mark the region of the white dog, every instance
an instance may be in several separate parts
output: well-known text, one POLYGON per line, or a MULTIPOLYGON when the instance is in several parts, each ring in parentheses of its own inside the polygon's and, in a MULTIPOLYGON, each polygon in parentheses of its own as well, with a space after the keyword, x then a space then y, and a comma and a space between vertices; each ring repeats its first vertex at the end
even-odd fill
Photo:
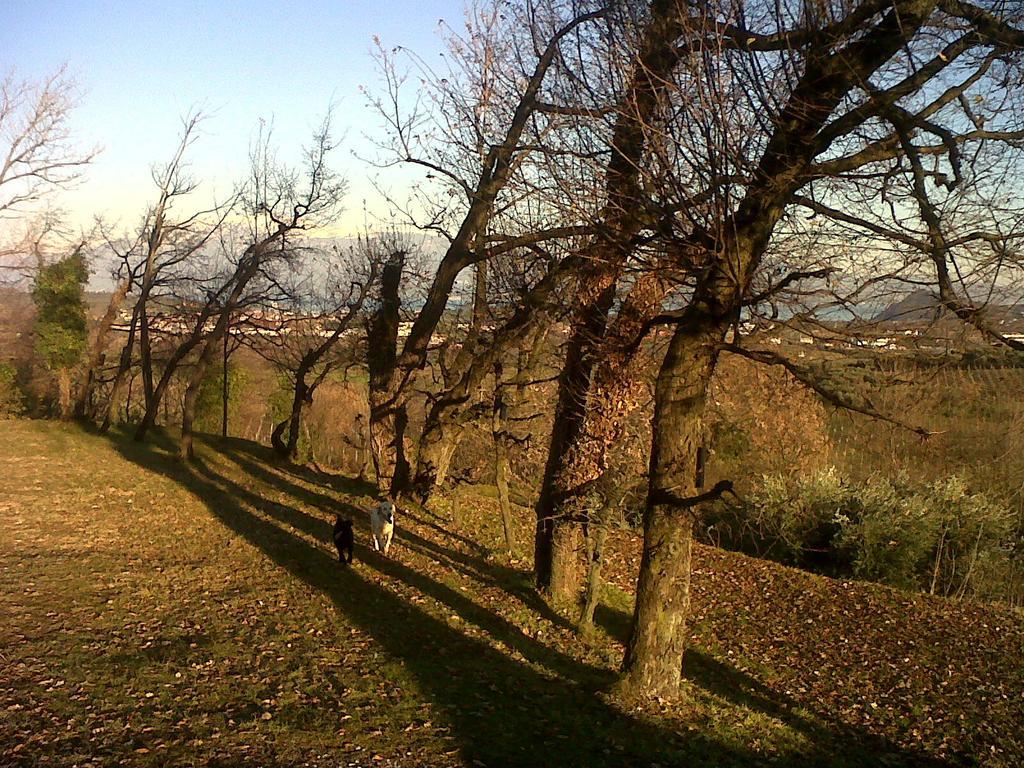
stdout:
POLYGON ((390 500, 384 500, 370 511, 370 525, 373 541, 374 550, 382 552, 387 557, 393 537, 395 524, 394 519, 395 505, 390 500))

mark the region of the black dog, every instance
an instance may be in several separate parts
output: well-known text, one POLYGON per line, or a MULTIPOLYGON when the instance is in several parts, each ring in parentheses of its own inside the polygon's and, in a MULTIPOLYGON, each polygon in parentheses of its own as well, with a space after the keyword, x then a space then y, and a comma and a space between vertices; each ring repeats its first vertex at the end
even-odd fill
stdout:
POLYGON ((353 524, 351 520, 343 520, 340 515, 337 515, 333 530, 333 540, 338 551, 339 561, 344 564, 351 564, 353 560, 354 540, 353 524))

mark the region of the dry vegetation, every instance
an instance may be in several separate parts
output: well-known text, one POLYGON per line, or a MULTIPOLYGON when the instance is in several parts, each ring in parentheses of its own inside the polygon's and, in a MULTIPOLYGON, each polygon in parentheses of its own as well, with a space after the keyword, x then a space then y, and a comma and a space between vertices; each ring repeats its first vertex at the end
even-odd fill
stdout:
POLYGON ((700 546, 695 565, 694 619, 683 704, 627 711, 604 693, 615 677, 639 554, 637 535, 616 536, 605 572, 613 583, 597 616, 598 631, 586 645, 538 600, 527 569, 531 511, 517 509, 518 558, 507 564, 499 554, 502 539, 496 504, 482 488, 465 486, 435 514, 412 509, 400 518, 397 557, 386 561, 367 552, 364 508, 371 489, 347 478, 273 464, 269 450, 243 440, 203 443, 191 468, 173 459, 171 444, 140 445, 118 435, 105 439, 54 422, 5 422, 0 509, 5 532, 0 553, 0 703, 0 765, 536 765, 546 761, 582 765, 676 765, 692 760, 719 765, 1018 764, 1024 755, 1021 741, 1024 621, 1013 611, 902 593, 878 586, 833 580, 700 546), (357 564, 342 570, 329 546, 330 519, 336 509, 350 510, 358 527, 357 564))
POLYGON ((0 623, 0 759, 17 764, 581 764, 1020 764, 1024 561, 1022 304, 1024 16, 1017 4, 991 0, 751 0, 619 2, 471 2, 464 27, 440 26, 447 52, 438 65, 375 38, 381 85, 363 93, 379 120, 373 172, 410 165, 424 172, 387 200, 390 219, 348 245, 312 236, 338 225, 350 172, 335 166, 340 131, 329 108, 305 146, 276 149, 262 121, 232 194, 198 208, 190 151, 205 117, 191 112, 132 229, 116 232, 101 222, 77 243, 36 207, 78 178, 95 153, 75 148, 67 129, 74 88, 62 71, 39 82, 0 81, 0 209, 23 234, 0 237, 1 284, 29 287, 33 309, 0 315, 0 416, 59 417, 63 424, 4 422, 0 605, 14 620, 0 623), (400 502, 399 556, 385 560, 361 549, 357 568, 341 569, 326 543, 333 513, 352 514, 365 538, 365 505, 384 496, 400 502), (90 266, 113 263, 114 291, 90 324, 85 290, 90 266))

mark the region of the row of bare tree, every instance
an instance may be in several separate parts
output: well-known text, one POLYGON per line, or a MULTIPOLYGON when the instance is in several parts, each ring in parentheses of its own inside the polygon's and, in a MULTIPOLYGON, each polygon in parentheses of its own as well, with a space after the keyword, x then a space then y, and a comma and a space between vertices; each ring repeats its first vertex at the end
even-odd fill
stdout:
MULTIPOLYGON (((171 162, 154 175, 159 196, 133 238, 105 238, 120 260, 118 288, 90 352, 77 409, 109 426, 126 380, 139 370, 146 405, 135 435, 146 437, 174 376, 183 375, 181 454, 190 457, 197 390, 235 325, 261 323, 260 351, 288 374, 295 393, 290 414, 273 432, 274 449, 294 457, 303 410, 342 357, 340 339, 358 331, 368 382, 368 435, 380 493, 429 505, 445 485, 453 454, 469 423, 490 419, 508 532, 508 453, 518 438, 509 421, 537 374, 541 348, 558 348, 557 398, 536 514, 534 569, 538 587, 561 607, 578 603, 588 559, 591 584, 599 567, 598 521, 612 494, 595 507, 595 490, 610 488, 614 450, 651 394, 640 369, 656 361, 643 519, 644 546, 622 682, 624 694, 678 695, 686 636, 693 529, 706 504, 732 489, 728 481, 704 487, 707 396, 722 352, 785 367, 829 402, 898 421, 845 397, 803 364, 760 345, 744 330, 767 318, 834 335, 839 317, 848 328, 884 297, 927 286, 945 310, 994 342, 1022 348, 1002 331, 990 307, 1019 299, 1024 203, 1021 184, 1023 11, 998 0, 636 0, 521 0, 471 5, 464 33, 450 32, 445 68, 439 71, 404 51, 379 50, 384 89, 370 100, 384 121, 379 166, 409 164, 423 170, 421 181, 399 194, 380 188, 400 217, 389 226, 432 233, 446 244, 434 260, 405 235, 368 238, 349 251, 317 248, 301 232, 330 222, 341 202, 344 182, 330 170, 331 131, 326 121, 297 171, 278 166, 264 136, 254 143, 250 177, 228 200, 206 211, 180 211, 194 186, 183 159, 196 133, 193 117, 171 162), (103 362, 115 316, 128 295, 136 297, 118 365, 103 362), (409 435, 409 405, 426 397, 421 433, 409 435), (185 324, 167 333, 169 315, 185 324), (157 361, 153 336, 163 334, 157 361)), ((592 588, 583 614, 594 611, 592 588)))
POLYGON ((852 405, 797 363, 743 344, 741 323, 764 315, 826 327, 839 308, 855 318, 871 300, 905 286, 932 285, 943 307, 996 341, 1020 348, 992 322, 988 304, 1016 302, 1020 275, 1021 53, 1024 17, 1005 4, 945 0, 794 2, 653 0, 648 3, 522 3, 511 12, 476 6, 466 35, 453 39, 450 71, 418 71, 429 93, 404 112, 399 69, 390 55, 381 54, 389 90, 377 103, 391 130, 391 159, 426 167, 428 180, 408 210, 411 221, 444 234, 450 243, 408 337, 371 378, 371 425, 383 489, 430 500, 484 375, 534 328, 560 318, 569 321, 545 474, 536 513, 535 571, 538 585, 557 601, 574 602, 581 588, 582 540, 590 491, 600 482, 628 413, 643 401, 643 383, 635 374, 645 335, 658 325, 670 327, 654 391, 643 551, 632 632, 624 663, 623 690, 668 696, 677 694, 685 639, 693 524, 704 504, 729 490, 729 483, 703 488, 706 396, 722 351, 784 365, 836 404, 852 405), (477 281, 486 280, 485 266, 512 260, 525 278, 507 303, 487 307, 493 328, 468 340, 431 406, 413 471, 403 453, 402 412, 458 273, 476 264, 477 281))

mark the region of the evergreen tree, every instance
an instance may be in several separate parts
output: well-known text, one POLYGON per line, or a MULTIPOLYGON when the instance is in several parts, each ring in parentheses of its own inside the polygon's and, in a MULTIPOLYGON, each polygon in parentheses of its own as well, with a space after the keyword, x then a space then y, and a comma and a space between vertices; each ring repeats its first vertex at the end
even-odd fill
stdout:
POLYGON ((36 354, 43 364, 55 377, 58 391, 57 403, 61 418, 70 417, 72 401, 72 370, 79 362, 87 342, 88 332, 84 290, 88 277, 87 265, 79 249, 72 254, 52 263, 39 265, 33 286, 32 296, 36 311, 34 331, 36 354))

